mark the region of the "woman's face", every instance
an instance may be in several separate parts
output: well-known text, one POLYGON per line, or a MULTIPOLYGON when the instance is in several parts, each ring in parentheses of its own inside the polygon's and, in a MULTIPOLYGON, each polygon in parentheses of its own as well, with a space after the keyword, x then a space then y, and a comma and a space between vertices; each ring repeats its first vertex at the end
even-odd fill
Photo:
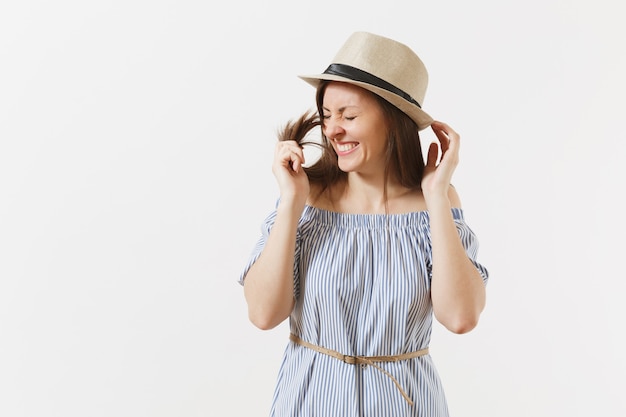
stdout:
POLYGON ((323 132, 330 141, 338 157, 339 168, 345 172, 357 172, 363 174, 376 174, 383 173, 385 166, 388 130, 382 109, 372 93, 357 86, 350 84, 338 82, 331 82, 326 87, 323 100, 323 132))

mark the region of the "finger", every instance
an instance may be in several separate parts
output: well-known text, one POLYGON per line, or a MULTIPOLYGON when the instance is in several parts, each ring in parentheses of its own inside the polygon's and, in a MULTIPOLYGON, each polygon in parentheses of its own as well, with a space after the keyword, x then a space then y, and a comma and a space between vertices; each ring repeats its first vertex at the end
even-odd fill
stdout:
POLYGON ((296 173, 299 173, 301 166, 304 162, 304 158, 294 153, 291 158, 291 166, 292 170, 296 173))
POLYGON ((294 141, 286 141, 282 142, 278 142, 276 146, 276 148, 277 152, 290 151, 297 152, 302 151, 302 147, 294 141))
POLYGON ((445 136, 444 139, 440 140, 441 148, 442 156, 441 154, 441 159, 443 159, 443 157, 448 150, 450 146, 450 138, 447 136, 445 136))
POLYGON ((438 145, 434 142, 429 145, 427 157, 427 163, 426 165, 430 167, 435 167, 436 165, 438 154, 438 145))
POLYGON ((304 162, 304 153, 302 149, 298 144, 293 141, 286 142, 281 142, 277 145, 276 154, 277 159, 281 160, 288 165, 297 172, 299 168, 304 162))
POLYGON ((434 122, 431 126, 432 129, 435 134, 441 145, 446 147, 446 150, 449 141, 449 137, 447 133, 448 129, 446 124, 439 122, 434 122))
POLYGON ((455 131, 448 125, 442 122, 435 122, 431 125, 433 130, 440 141, 442 149, 442 160, 444 155, 450 148, 454 148, 454 152, 458 152, 460 138, 459 134, 455 131))
POLYGON ((296 173, 300 172, 300 169, 305 162, 304 151, 300 148, 299 148, 294 152, 295 158, 293 161, 292 166, 293 169, 296 173))
POLYGON ((295 150, 289 150, 283 159, 287 167, 288 167, 296 173, 300 172, 301 167, 304 162, 304 156, 300 148, 295 150))

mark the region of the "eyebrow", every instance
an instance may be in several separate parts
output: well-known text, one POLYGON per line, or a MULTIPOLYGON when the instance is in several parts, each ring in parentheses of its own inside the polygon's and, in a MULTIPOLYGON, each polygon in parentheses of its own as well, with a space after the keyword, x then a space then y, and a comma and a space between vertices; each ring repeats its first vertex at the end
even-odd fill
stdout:
MULTIPOLYGON (((345 105, 347 106, 340 107, 338 110, 338 112, 342 113, 343 112, 348 108, 353 107, 359 107, 355 105, 345 105)), ((331 110, 324 106, 321 108, 326 111, 330 111, 331 110)))

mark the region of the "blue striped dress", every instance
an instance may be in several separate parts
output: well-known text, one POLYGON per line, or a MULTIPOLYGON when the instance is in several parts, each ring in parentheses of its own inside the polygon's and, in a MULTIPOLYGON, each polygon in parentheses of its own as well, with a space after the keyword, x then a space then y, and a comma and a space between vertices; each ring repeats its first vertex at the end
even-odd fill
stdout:
MULTIPOLYGON (((424 211, 393 215, 371 214, 344 214, 306 206, 297 229, 294 275, 295 306, 290 317, 290 331, 305 341, 349 355, 373 356, 394 355, 420 350, 429 346, 433 319, 430 291, 431 271, 431 245, 428 213, 424 211)), ((414 403, 411 407, 390 378, 372 366, 355 366, 289 341, 286 336, 287 345, 279 371, 270 416, 281 417, 380 416, 448 416, 446 398, 436 369, 429 355, 407 360, 377 364, 395 377, 414 403)), ((466 252, 481 274, 486 285, 489 273, 477 260, 478 243, 475 235, 466 223, 461 209, 453 208, 452 214, 466 252)), ((240 278, 241 285, 247 272, 262 251, 276 216, 275 210, 266 219, 262 227, 262 234, 240 278)))

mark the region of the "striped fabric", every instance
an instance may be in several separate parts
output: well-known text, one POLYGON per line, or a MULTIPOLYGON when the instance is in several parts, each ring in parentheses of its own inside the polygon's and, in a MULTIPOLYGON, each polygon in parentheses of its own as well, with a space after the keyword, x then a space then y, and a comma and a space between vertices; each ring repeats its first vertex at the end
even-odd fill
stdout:
MULTIPOLYGON (((429 220, 427 211, 395 215, 369 215, 336 213, 306 206, 300 220, 297 235, 294 271, 296 305, 290 317, 290 331, 305 341, 349 355, 375 356, 399 354, 423 349, 429 345, 433 318, 430 294, 431 252, 429 220)), ((440 380, 430 355, 403 361, 379 364, 395 377, 416 405, 409 405, 389 377, 375 368, 350 365, 292 342, 287 342, 277 381, 271 412, 274 417, 383 416, 448 416, 446 400, 440 380)), ((454 208, 452 212, 459 234, 468 255, 487 284, 488 272, 477 260, 478 241, 465 222, 462 210, 454 208)), ((275 210, 265 220, 261 236, 239 280, 242 285, 246 273, 262 251, 276 216, 275 210)))

